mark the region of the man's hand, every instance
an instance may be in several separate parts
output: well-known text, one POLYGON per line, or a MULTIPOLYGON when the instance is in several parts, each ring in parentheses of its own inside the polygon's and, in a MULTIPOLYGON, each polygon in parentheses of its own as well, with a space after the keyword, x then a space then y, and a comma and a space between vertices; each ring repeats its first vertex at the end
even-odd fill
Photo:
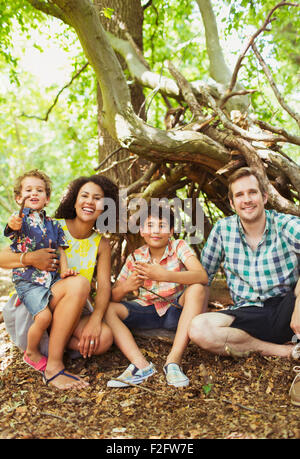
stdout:
POLYGON ((295 306, 291 319, 290 328, 294 331, 298 338, 299 340, 300 338, 300 291, 297 297, 296 296, 295 306))

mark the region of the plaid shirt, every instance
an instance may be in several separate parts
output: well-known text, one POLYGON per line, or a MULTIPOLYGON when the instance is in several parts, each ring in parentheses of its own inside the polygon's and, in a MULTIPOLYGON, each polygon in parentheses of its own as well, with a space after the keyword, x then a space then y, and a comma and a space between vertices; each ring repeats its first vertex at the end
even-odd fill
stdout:
POLYGON ((300 264, 300 217, 279 213, 273 210, 266 210, 266 227, 261 241, 254 252, 247 243, 239 217, 235 215, 219 220, 211 232, 202 252, 201 261, 209 276, 209 282, 211 282, 221 263, 223 262, 228 286, 234 303, 231 309, 246 306, 263 306, 263 302, 270 297, 283 295, 293 288, 299 278, 300 264))
MULTIPOLYGON (((154 305, 159 316, 164 315, 170 306, 169 302, 175 300, 184 289, 184 285, 171 282, 159 282, 151 280, 147 280, 143 283, 145 287, 162 296, 168 298, 168 301, 164 301, 153 294, 141 288, 139 290, 139 296, 136 300, 140 305, 145 306, 154 305)), ((174 271, 178 272, 182 271, 186 271, 185 264, 188 257, 192 256, 196 256, 195 253, 184 240, 174 240, 170 239, 163 255, 159 263, 163 267, 169 271, 174 271)), ((120 281, 124 281, 132 274, 135 261, 147 263, 153 263, 150 252, 149 247, 145 245, 134 251, 134 257, 131 255, 128 256, 124 265, 122 268, 117 280, 120 281)))

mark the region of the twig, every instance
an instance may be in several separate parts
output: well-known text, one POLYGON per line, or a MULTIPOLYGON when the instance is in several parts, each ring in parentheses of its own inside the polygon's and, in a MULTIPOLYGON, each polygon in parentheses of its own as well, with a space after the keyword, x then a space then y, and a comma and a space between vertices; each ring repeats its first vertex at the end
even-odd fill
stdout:
MULTIPOLYGON (((132 387, 137 387, 145 391, 152 393, 156 395, 156 392, 150 389, 139 384, 132 383, 127 381, 124 381, 125 385, 126 384, 132 387)), ((121 382, 119 381, 123 382, 121 379, 117 378, 110 378, 110 380, 116 381, 121 382)), ((162 395, 164 394, 160 394, 158 395, 162 395)))
POLYGON ((147 170, 144 175, 135 182, 128 186, 126 190, 127 194, 128 195, 129 195, 134 192, 138 189, 143 185, 148 183, 153 175, 159 168, 159 164, 153 163, 147 170))
POLYGON ((102 166, 114 155, 120 151, 123 147, 121 147, 123 146, 119 147, 113 151, 106 157, 104 159, 94 170, 96 171, 100 169, 101 167, 102 166))
POLYGON ((71 85, 76 78, 84 71, 89 64, 88 61, 83 67, 76 72, 68 83, 60 89, 51 105, 48 109, 45 116, 44 117, 40 117, 35 115, 28 115, 24 113, 20 115, 24 117, 37 119, 43 121, 48 121, 48 120, 50 113, 55 106, 62 92, 71 85))
POLYGON ((234 91, 230 93, 226 93, 220 102, 220 108, 222 109, 228 100, 233 97, 243 95, 252 94, 258 91, 255 89, 250 89, 248 90, 244 90, 234 91))
POLYGON ((28 197, 30 196, 25 196, 22 201, 21 204, 21 205, 18 216, 21 218, 22 218, 23 211, 25 204, 26 199, 30 198, 28 197))
POLYGON ((114 161, 111 165, 106 168, 101 170, 100 172, 103 173, 105 173, 117 166, 123 163, 132 161, 136 159, 135 157, 131 156, 128 157, 118 161, 114 161))
POLYGON ((255 43, 252 43, 252 48, 256 56, 259 61, 264 72, 268 80, 279 103, 284 110, 288 112, 291 117, 295 119, 299 126, 300 124, 300 116, 295 112, 287 105, 278 89, 270 71, 262 56, 258 50, 258 49, 255 43))
POLYGON ((251 407, 248 407, 239 403, 231 401, 232 400, 222 399, 221 400, 221 401, 228 404, 235 405, 241 408, 249 411, 254 412, 258 414, 261 414, 269 416, 270 414, 266 412, 259 410, 256 409, 251 407))
MULTIPOLYGON (((300 136, 297 136, 288 132, 284 129, 275 127, 268 123, 260 120, 254 120, 254 123, 258 125, 260 128, 274 133, 283 136, 291 143, 298 145, 300 145, 300 136)), ((286 154, 287 159, 288 159, 293 162, 292 158, 289 158, 286 154)))
POLYGON ((244 51, 239 56, 234 69, 232 76, 231 82, 229 87, 227 93, 231 93, 236 83, 238 74, 242 61, 244 58, 251 45, 253 44, 255 39, 264 31, 271 21, 272 21, 276 18, 271 18, 276 9, 277 9, 283 6, 299 6, 296 4, 284 1, 282 1, 279 3, 274 7, 272 9, 269 13, 265 21, 261 27, 253 34, 248 42, 245 47, 244 51))
POLYGON ((44 416, 48 416, 56 418, 64 422, 66 422, 71 423, 71 424, 76 426, 76 424, 72 421, 68 420, 70 419, 64 418, 62 417, 51 413, 45 412, 41 412, 40 414, 44 416))

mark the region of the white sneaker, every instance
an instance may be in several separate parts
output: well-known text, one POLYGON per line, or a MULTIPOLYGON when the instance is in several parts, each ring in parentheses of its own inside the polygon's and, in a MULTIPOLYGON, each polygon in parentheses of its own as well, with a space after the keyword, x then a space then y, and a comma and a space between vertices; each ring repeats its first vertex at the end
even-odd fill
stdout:
POLYGON ((187 387, 189 384, 189 380, 188 378, 183 372, 179 365, 175 363, 170 363, 164 367, 163 366, 163 370, 166 376, 166 378, 168 385, 172 385, 176 387, 187 387))
POLYGON ((138 369, 134 364, 130 364, 127 368, 118 378, 114 379, 108 381, 107 387, 114 387, 118 388, 123 387, 128 387, 132 384, 139 384, 153 375, 156 371, 154 366, 151 362, 148 366, 142 369, 138 369), (127 382, 130 383, 131 384, 127 384, 127 382))
POLYGON ((300 358, 300 342, 298 342, 293 348, 291 354, 292 359, 297 360, 299 360, 300 358))

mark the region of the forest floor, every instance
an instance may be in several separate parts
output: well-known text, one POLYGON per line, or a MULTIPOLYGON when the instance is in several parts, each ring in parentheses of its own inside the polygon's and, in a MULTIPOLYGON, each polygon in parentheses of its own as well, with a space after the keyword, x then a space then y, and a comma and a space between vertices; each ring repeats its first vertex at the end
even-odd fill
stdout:
MULTIPOLYGON (((190 379, 190 387, 178 389, 166 385, 162 367, 170 348, 170 340, 137 336, 137 341, 148 359, 156 365, 158 372, 142 385, 125 389, 106 388, 107 380, 120 374, 129 363, 115 347, 102 356, 75 360, 66 359, 66 368, 87 378, 90 384, 85 390, 62 392, 44 385, 40 374, 31 369, 22 362, 22 354, 10 341, 2 321, 0 328, 0 439, 300 439, 300 408, 291 405, 288 392, 293 378, 293 362, 286 359, 271 357, 266 358, 256 354, 237 360, 227 357, 219 357, 201 350, 191 343, 184 357, 183 368, 190 379)), ((0 311, 7 300, 11 285, 6 272, 0 270, 0 311)))

